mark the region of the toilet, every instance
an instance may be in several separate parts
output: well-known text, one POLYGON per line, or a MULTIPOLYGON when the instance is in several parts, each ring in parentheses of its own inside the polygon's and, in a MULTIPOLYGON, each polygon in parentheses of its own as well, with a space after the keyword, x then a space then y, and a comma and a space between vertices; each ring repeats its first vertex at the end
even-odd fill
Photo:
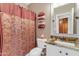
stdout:
POLYGON ((37 47, 33 48, 27 55, 28 56, 40 56, 41 55, 42 51, 45 47, 46 45, 44 40, 42 39, 37 39, 37 47))

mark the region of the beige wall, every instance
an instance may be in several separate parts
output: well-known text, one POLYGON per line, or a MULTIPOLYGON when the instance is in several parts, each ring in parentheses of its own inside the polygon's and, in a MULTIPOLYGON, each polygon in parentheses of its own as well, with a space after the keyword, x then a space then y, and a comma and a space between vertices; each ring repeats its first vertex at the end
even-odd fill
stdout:
POLYGON ((44 34, 46 36, 44 37, 48 39, 49 37, 50 39, 50 35, 51 29, 50 30, 51 26, 51 4, 49 3, 33 3, 29 5, 29 9, 34 10, 32 11, 36 12, 37 16, 39 12, 44 11, 46 15, 46 21, 45 19, 46 24, 46 28, 44 30, 40 29, 38 29, 37 25, 38 27, 38 20, 36 20, 36 30, 37 38, 40 38, 41 34, 44 34))
POLYGON ((54 12, 55 16, 57 14, 61 14, 62 13, 69 12, 73 7, 75 10, 75 3, 68 3, 70 4, 63 5, 56 8, 54 8, 54 12))

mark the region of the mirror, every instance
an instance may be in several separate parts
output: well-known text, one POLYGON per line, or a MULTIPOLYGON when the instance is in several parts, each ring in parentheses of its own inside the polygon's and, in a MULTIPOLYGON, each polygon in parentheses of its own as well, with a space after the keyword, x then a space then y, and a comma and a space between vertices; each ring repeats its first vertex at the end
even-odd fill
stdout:
POLYGON ((74 3, 70 3, 59 7, 54 8, 54 15, 52 25, 53 27, 51 29, 52 34, 75 34, 76 30, 75 32, 75 8, 76 4, 74 3))
POLYGON ((63 19, 59 19, 59 33, 66 33, 67 35, 68 31, 68 18, 61 18, 63 19))

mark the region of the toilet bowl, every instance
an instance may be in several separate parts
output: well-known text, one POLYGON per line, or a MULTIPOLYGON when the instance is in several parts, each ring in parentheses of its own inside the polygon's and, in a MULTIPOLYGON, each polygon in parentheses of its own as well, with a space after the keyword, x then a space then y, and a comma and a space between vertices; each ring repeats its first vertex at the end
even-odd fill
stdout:
POLYGON ((37 47, 33 48, 27 55, 28 56, 40 56, 42 52, 43 48, 45 48, 46 45, 44 41, 41 40, 43 39, 37 39, 37 47))

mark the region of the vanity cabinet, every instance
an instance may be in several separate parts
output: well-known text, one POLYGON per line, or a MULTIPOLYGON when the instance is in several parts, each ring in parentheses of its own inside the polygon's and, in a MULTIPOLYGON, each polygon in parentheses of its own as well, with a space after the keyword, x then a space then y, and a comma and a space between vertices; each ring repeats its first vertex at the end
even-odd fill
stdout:
POLYGON ((49 44, 47 44, 47 56, 57 56, 61 55, 61 51, 58 51, 61 49, 59 47, 49 44))
POLYGON ((76 50, 63 47, 62 47, 55 45, 47 44, 47 56, 79 56, 79 51, 76 51, 76 50))

